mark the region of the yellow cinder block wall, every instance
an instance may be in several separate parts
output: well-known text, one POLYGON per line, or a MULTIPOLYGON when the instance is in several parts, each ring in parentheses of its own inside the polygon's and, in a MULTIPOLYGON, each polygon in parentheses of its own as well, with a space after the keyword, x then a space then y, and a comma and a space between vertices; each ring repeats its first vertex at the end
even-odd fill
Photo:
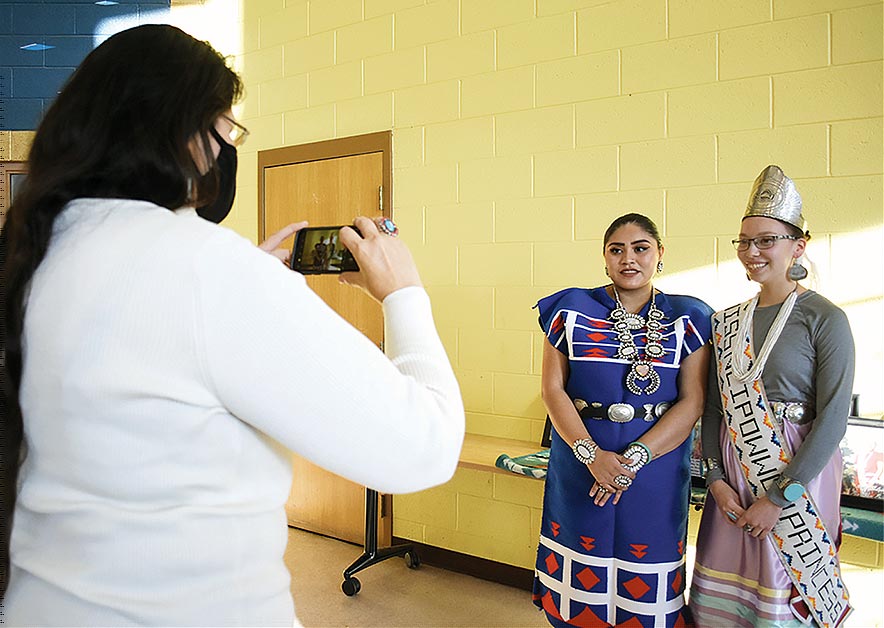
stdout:
MULTIPOLYGON (((256 238, 257 150, 390 129, 394 140, 393 214, 413 251, 434 305, 436 321, 462 387, 469 432, 539 442, 545 412, 539 396, 542 339, 532 307, 538 297, 570 285, 593 286, 604 282, 600 237, 611 220, 625 211, 640 211, 655 219, 664 233, 666 271, 657 285, 664 290, 694 294, 720 308, 752 294, 730 247, 754 177, 766 164, 777 163, 798 182, 814 237, 809 249, 821 279, 821 291, 848 311, 859 341, 857 385, 863 415, 882 415, 882 268, 882 1, 858 0, 252 0, 231 3, 243 28, 236 62, 247 84, 247 97, 238 112, 253 134, 241 154, 237 208, 227 224, 256 238)), ((542 483, 463 468, 446 486, 394 499, 394 534, 518 566, 532 567, 541 508, 542 483)))
POLYGON ((0 161, 26 161, 32 140, 34 135, 33 131, 0 131, 0 161))

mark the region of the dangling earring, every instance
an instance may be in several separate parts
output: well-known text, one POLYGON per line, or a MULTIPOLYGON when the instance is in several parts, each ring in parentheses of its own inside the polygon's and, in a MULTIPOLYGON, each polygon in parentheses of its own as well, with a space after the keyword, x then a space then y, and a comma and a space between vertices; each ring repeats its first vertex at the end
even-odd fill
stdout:
POLYGON ((193 186, 193 180, 192 178, 188 176, 186 181, 187 183, 187 190, 186 195, 187 193, 186 199, 188 202, 192 200, 193 186))
POLYGON ((657 264, 656 269, 657 273, 662 273, 664 268, 664 264, 662 260, 659 260, 657 264))
POLYGON ((795 281, 799 281, 804 279, 807 277, 808 273, 807 269, 799 263, 798 258, 793 258, 793 265, 789 267, 788 274, 788 279, 795 281))
POLYGON ((605 275, 609 277, 610 277, 610 275, 607 266, 605 266, 604 269, 605 275))

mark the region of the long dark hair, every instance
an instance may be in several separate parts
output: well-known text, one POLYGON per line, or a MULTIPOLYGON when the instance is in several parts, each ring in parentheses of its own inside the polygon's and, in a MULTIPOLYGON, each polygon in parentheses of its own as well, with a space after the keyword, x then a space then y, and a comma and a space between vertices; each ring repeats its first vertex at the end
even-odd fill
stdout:
POLYGON ((656 224, 649 218, 641 214, 635 213, 628 213, 617 218, 612 222, 604 234, 603 247, 607 244, 615 231, 626 224, 635 224, 654 238, 657 242, 658 248, 662 248, 662 241, 656 224))
POLYGON ((46 254, 54 221, 69 201, 84 197, 139 199, 173 210, 191 202, 197 206, 210 203, 217 196, 219 184, 208 133, 219 116, 231 108, 243 93, 241 80, 216 50, 169 25, 144 25, 115 34, 90 53, 75 71, 47 111, 36 132, 28 158, 28 177, 10 207, 0 238, 0 267, 2 274, 0 329, 0 600, 4 597, 9 577, 9 547, 23 437, 23 424, 19 396, 22 371, 22 337, 28 284, 46 254), (194 137, 200 138, 210 176, 202 176, 191 151, 194 137))

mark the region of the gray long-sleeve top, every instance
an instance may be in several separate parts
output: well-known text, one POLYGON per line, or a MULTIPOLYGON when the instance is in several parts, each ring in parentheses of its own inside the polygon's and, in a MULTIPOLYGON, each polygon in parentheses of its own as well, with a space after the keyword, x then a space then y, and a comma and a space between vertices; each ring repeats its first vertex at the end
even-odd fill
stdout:
MULTIPOLYGON (((805 485, 822 470, 838 447, 846 429, 855 371, 855 346, 847 317, 841 309, 814 291, 806 291, 799 296, 780 337, 774 346, 761 377, 769 401, 805 402, 813 418, 811 430, 783 472, 787 476, 805 485)), ((722 457, 719 436, 723 414, 716 373, 717 365, 714 360, 710 365, 709 391, 702 420, 702 445, 705 458, 713 458, 721 464, 722 457)), ((753 322, 753 348, 758 352, 780 308, 780 304, 756 309, 753 322)), ((788 502, 773 482, 767 492, 768 499, 781 507, 788 502)), ((711 470, 707 477, 707 485, 718 479, 725 479, 723 468, 711 470)))

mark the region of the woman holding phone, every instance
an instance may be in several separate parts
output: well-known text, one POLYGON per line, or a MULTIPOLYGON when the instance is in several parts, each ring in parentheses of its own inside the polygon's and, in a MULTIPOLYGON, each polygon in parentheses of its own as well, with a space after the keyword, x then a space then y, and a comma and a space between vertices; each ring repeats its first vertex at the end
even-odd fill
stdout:
POLYGON ((89 54, 48 109, 32 141, 28 179, 10 209, 2 234, 2 352, 0 595, 5 622, 14 625, 291 625, 296 622, 284 554, 287 538, 285 506, 292 480, 289 450, 348 479, 388 493, 416 491, 447 481, 456 467, 464 429, 464 414, 457 384, 432 320, 430 303, 407 247, 363 216, 339 235, 362 269, 342 276, 383 303, 387 356, 309 290, 304 279, 269 254, 304 223, 293 224, 261 248, 217 224, 228 214, 234 197, 237 147, 246 135, 230 111, 243 89, 239 78, 213 48, 168 25, 144 25, 114 35, 89 54), (312 365, 301 372, 287 367, 292 363, 312 365))

